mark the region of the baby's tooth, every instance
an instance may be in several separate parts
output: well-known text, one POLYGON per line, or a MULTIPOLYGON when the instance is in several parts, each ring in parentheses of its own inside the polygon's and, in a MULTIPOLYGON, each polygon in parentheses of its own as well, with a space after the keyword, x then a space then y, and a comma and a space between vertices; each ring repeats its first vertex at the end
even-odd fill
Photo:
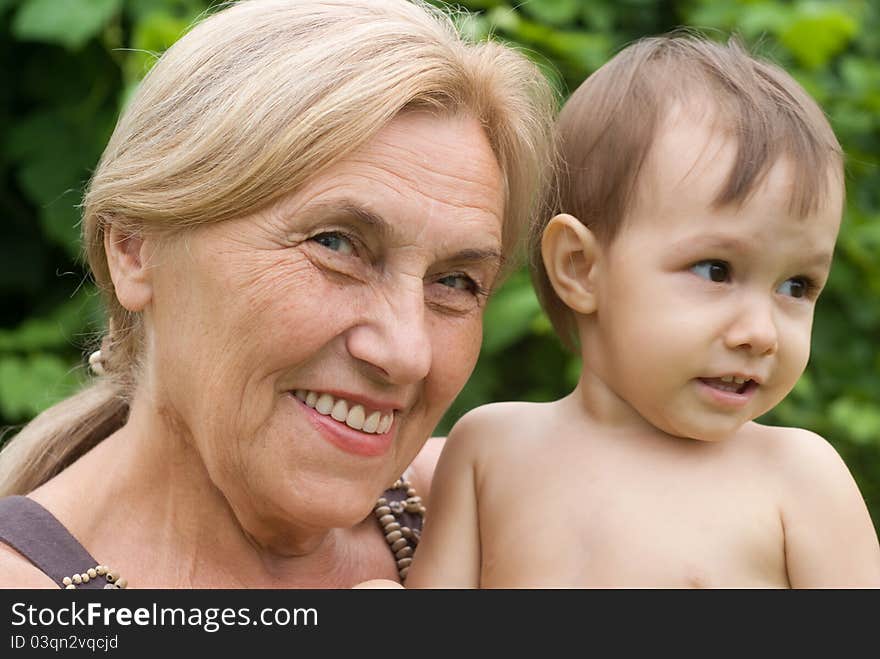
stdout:
POLYGON ((738 384, 742 384, 746 382, 746 379, 738 377, 734 377, 734 382, 738 384))
POLYGON ((719 379, 724 382, 729 383, 733 382, 734 380, 733 376, 723 376, 719 379))
POLYGON ((365 419, 365 413, 364 408, 360 405, 355 405, 350 410, 345 420, 346 424, 353 429, 360 430, 363 428, 365 419))
POLYGON ((331 411, 334 407, 334 398, 328 394, 321 394, 316 402, 315 409, 320 413, 324 415, 330 414, 331 411))
POLYGON ((315 408, 317 402, 319 397, 317 393, 313 391, 308 391, 305 401, 308 406, 312 408, 315 408))
POLYGON ((348 405, 345 400, 339 399, 335 404, 332 409, 331 413, 331 417, 338 421, 345 421, 348 414, 348 405))
POLYGON ((367 417, 363 424, 362 430, 369 433, 375 433, 380 424, 381 415, 377 410, 367 417))
POLYGON ((389 415, 382 416, 381 420, 379 424, 377 432, 380 434, 386 433, 392 424, 393 420, 393 413, 389 415))
POLYGON ((307 393, 303 390, 299 389, 294 392, 295 397, 301 401, 305 401, 307 393))

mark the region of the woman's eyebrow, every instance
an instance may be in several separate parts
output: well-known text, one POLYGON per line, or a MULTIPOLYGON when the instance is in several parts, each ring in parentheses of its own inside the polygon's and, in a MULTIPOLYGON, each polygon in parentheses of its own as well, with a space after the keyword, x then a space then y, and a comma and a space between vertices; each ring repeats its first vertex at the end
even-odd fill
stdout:
POLYGON ((503 261, 503 258, 499 250, 492 248, 480 249, 482 248, 467 248, 443 258, 442 262, 447 263, 476 264, 484 264, 500 267, 503 261))
POLYGON ((345 216, 356 223, 369 228, 374 232, 384 237, 391 233, 391 225, 379 215, 359 204, 349 200, 336 200, 317 203, 305 209, 305 214, 310 217, 327 216, 345 216))
MULTIPOLYGON (((382 237, 386 237, 392 233, 392 228, 389 222, 376 213, 351 200, 337 200, 335 201, 321 202, 307 208, 306 213, 310 216, 344 216, 358 224, 368 228, 382 237)), ((442 262, 469 263, 486 263, 500 267, 503 262, 503 257, 500 250, 493 247, 485 248, 466 248, 442 258, 442 262)))

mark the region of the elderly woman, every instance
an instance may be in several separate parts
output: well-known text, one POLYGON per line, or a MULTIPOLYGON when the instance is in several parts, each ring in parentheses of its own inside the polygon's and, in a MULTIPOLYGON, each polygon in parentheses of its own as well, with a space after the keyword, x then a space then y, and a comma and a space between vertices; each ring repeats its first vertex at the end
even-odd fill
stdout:
POLYGON ((415 543, 433 466, 432 455, 419 450, 475 366, 481 339, 482 311, 524 221, 535 208, 547 162, 553 98, 538 70, 522 56, 496 43, 466 44, 441 12, 406 0, 245 0, 205 19, 160 58, 121 117, 84 198, 84 239, 93 276, 107 297, 109 327, 100 352, 91 361, 100 374, 86 390, 43 413, 12 440, 0 459, 0 493, 10 496, 0 503, 0 567, 6 587, 346 587, 370 579, 402 580, 415 543))

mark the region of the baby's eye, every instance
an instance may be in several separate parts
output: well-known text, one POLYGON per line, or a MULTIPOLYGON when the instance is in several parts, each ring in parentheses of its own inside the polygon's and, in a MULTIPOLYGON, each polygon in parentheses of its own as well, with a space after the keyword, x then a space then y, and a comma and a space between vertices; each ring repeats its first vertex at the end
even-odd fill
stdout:
POLYGON ((804 277, 794 277, 783 282, 777 290, 781 294, 790 296, 794 298, 806 298, 813 288, 811 281, 804 277))
POLYGON ((691 271, 703 278, 715 282, 722 282, 729 281, 730 277, 730 266, 726 262, 717 260, 700 261, 691 267, 691 271))
POLYGON ((315 236, 310 239, 330 250, 337 252, 343 255, 350 255, 355 253, 355 249, 352 240, 345 235, 339 232, 325 232, 315 236))
POLYGON ((464 274, 457 273, 455 274, 450 274, 438 279, 437 282, 443 285, 453 289, 476 293, 479 287, 475 281, 470 277, 464 274))

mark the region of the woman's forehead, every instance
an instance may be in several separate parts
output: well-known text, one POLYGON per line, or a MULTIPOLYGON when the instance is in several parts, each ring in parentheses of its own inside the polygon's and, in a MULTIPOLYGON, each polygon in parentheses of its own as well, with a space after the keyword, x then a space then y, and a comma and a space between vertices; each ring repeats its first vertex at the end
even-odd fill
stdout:
POLYGON ((277 210, 298 224, 336 217, 358 223, 381 237, 416 237, 425 233, 468 234, 487 240, 495 239, 500 247, 504 209, 504 191, 502 174, 484 132, 477 122, 467 117, 437 117, 413 113, 396 118, 361 148, 313 179, 300 190, 281 202, 277 210))

